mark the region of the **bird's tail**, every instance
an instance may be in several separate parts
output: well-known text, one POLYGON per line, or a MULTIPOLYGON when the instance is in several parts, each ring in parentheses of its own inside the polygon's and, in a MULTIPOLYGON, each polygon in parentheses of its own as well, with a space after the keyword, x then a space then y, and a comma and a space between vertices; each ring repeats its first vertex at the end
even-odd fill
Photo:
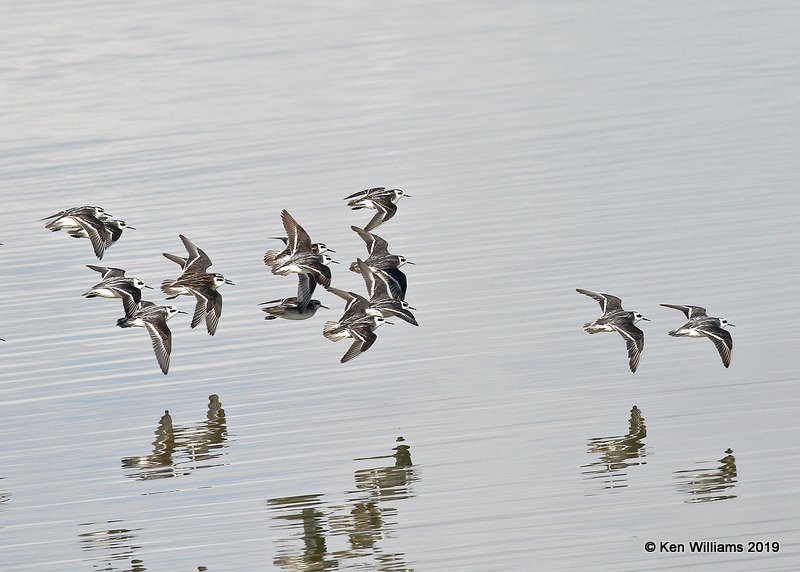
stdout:
POLYGON ((584 324, 583 328, 587 333, 594 334, 599 332, 600 330, 596 329, 595 326, 594 322, 589 322, 584 324))
POLYGON ((264 256, 264 261, 265 265, 272 266, 275 262, 280 251, 274 250, 267 250, 264 256))
MULTIPOLYGON (((284 314, 284 308, 279 304, 262 308, 260 309, 267 314, 265 317, 266 320, 272 320, 276 319, 284 314)), ((265 302, 268 303, 273 303, 278 301, 265 302)))
POLYGON ((328 339, 335 342, 345 338, 347 335, 346 331, 344 330, 338 322, 327 321, 324 326, 323 331, 323 335, 328 339))

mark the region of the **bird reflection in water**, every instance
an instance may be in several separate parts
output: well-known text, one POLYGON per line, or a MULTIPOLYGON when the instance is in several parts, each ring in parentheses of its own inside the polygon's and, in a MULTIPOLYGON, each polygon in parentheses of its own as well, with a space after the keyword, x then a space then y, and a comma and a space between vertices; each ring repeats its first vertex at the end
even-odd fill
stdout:
POLYGON ((284 528, 294 533, 289 537, 278 541, 274 565, 287 570, 328 570, 343 567, 364 567, 382 572, 405 571, 412 570, 401 554, 383 550, 382 541, 391 537, 397 522, 398 509, 392 503, 414 497, 412 485, 419 478, 415 472, 411 458, 410 448, 400 436, 392 454, 354 459, 360 461, 379 459, 393 459, 392 464, 354 471, 355 490, 345 492, 345 504, 331 504, 324 502, 322 494, 277 498, 266 501, 276 528, 284 528), (297 547, 297 539, 302 539, 302 547, 297 547))
POLYGON ((212 394, 209 398, 206 420, 189 426, 175 426, 168 410, 162 416, 155 431, 156 438, 153 442, 153 453, 148 455, 122 458, 122 467, 131 470, 126 476, 141 480, 167 478, 187 475, 196 469, 219 466, 224 463, 212 462, 221 456, 226 445, 227 431, 225 412, 216 394, 212 394))
POLYGON ((93 569, 114 572, 144 572, 146 568, 141 559, 137 557, 137 553, 141 548, 136 542, 136 533, 141 529, 129 529, 121 526, 122 520, 113 520, 102 523, 81 523, 80 527, 94 527, 86 532, 79 533, 80 547, 92 555, 86 559, 93 562, 93 569))
POLYGON ((276 527, 294 531, 292 538, 301 537, 303 545, 299 551, 293 547, 291 540, 281 542, 273 561, 275 565, 288 570, 330 570, 338 567, 338 561, 329 551, 325 535, 329 532, 327 522, 329 507, 325 506, 322 493, 270 499, 266 502, 269 509, 276 512, 271 516, 277 522, 276 527))
POLYGON ((737 481, 737 473, 736 462, 732 449, 728 448, 725 452, 725 456, 717 461, 711 461, 701 462, 699 466, 694 469, 675 471, 677 486, 679 492, 690 496, 683 502, 692 503, 711 502, 736 498, 736 495, 730 493, 729 489, 733 488, 737 481), (711 469, 704 466, 713 463, 719 463, 716 468, 711 469))
POLYGON ((629 427, 628 434, 621 436, 597 437, 588 440, 588 452, 592 454, 599 454, 599 460, 582 466, 585 479, 603 479, 603 489, 615 489, 628 487, 626 469, 630 467, 645 464, 646 449, 642 440, 648 435, 641 411, 634 405, 630 412, 629 427))

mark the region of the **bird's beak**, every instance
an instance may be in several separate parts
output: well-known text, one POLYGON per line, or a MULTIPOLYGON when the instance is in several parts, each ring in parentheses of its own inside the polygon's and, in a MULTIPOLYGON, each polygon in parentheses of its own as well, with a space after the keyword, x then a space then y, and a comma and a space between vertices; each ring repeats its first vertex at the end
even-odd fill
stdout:
POLYGON ((143 286, 145 287, 143 288, 154 289, 153 287, 146 285, 143 286))
POLYGON ((224 281, 224 283, 232 285, 235 285, 235 283, 234 283, 230 280, 226 278, 224 281))
POLYGON ((406 262, 406 264, 415 265, 415 263, 411 261, 406 260, 405 264, 406 262))
POLYGON ((336 251, 332 249, 328 248, 327 251, 329 252, 336 253, 336 251))
POLYGON ((137 230, 136 228, 128 225, 127 224, 125 228, 131 230, 137 230))
POLYGON ((402 195, 405 197, 411 198, 411 195, 409 195, 405 193, 402 195))
POLYGON ((187 312, 178 310, 176 313, 187 314, 188 314, 187 312))
POLYGON ((384 320, 384 324, 395 325, 395 323, 387 320, 384 320))
POLYGON ((728 323, 727 326, 734 327, 735 327, 735 325, 730 323, 728 323))
POLYGON ((409 310, 417 311, 417 308, 409 306, 408 307, 409 310))
POLYGON ((643 317, 642 320, 647 321, 651 321, 650 319, 643 317))
POLYGON ((329 263, 334 263, 338 264, 340 263, 334 260, 330 260, 332 261, 329 263))
POLYGON ((320 304, 320 306, 321 308, 330 309, 330 308, 324 305, 320 304))

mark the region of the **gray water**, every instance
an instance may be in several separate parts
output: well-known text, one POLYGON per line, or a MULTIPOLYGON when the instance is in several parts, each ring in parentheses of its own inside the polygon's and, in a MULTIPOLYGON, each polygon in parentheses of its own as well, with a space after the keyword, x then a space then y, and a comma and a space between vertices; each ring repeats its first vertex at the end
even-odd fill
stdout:
MULTIPOLYGON (((160 2, 108 3, 90 0, 72 5, 46 2, 1 6, 0 168, 3 203, 0 345, 0 571, 71 570, 623 570, 660 569, 797 570, 800 560, 797 309, 800 9, 792 3, 507 2, 230 4, 201 2, 170 7, 160 2), (259 302, 292 295, 295 279, 272 276, 260 260, 282 232, 280 211, 287 208, 315 239, 336 248, 335 286, 363 292, 362 280, 345 266, 366 250, 349 225, 364 225, 371 213, 348 210, 342 198, 363 188, 383 185, 405 189, 396 217, 375 231, 410 260, 408 298, 421 325, 382 326, 375 346, 350 364, 338 363, 349 342, 331 343, 321 336, 323 323, 338 317, 344 304, 323 290, 316 296, 331 308, 304 322, 264 321, 259 302), (181 232, 197 243, 236 286, 223 286, 224 314, 213 339, 180 315, 170 322, 174 345, 169 376, 160 373, 144 330, 115 328, 120 302, 79 296, 97 281, 89 242, 46 231, 38 220, 66 207, 97 204, 134 226, 102 259, 156 286, 178 270, 161 252, 182 253, 181 232), (645 316, 646 345, 638 372, 631 374, 619 335, 586 336, 580 326, 599 315, 597 303, 574 292, 577 287, 616 294, 645 316), (667 337, 684 317, 658 303, 696 304, 735 323, 733 364, 726 370, 709 341, 667 337), (744 544, 743 553, 688 553, 690 540, 744 544), (684 543, 686 553, 645 552, 647 541, 684 543), (776 542, 780 552, 746 552, 750 541, 776 542)), ((194 301, 182 296, 174 303, 190 312, 194 301)))

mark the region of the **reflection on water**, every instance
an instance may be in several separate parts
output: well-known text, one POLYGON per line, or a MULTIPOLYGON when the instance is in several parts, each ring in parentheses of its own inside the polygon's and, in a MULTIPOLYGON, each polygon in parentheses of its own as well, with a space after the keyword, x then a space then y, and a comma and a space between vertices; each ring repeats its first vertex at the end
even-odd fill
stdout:
POLYGON ((603 479, 603 489, 614 489, 627 487, 627 474, 625 470, 629 467, 645 464, 646 449, 642 441, 647 435, 646 427, 640 410, 635 404, 630 410, 629 428, 627 434, 622 436, 598 437, 588 440, 588 453, 593 454, 599 454, 599 460, 583 466, 583 474, 589 479, 603 479))
POLYGON ((155 431, 156 438, 153 442, 153 452, 148 455, 122 458, 122 468, 133 469, 125 476, 142 480, 165 478, 187 475, 195 469, 219 466, 224 463, 210 462, 221 456, 226 443, 227 431, 225 412, 216 393, 209 396, 207 416, 206 420, 189 426, 174 426, 168 410, 162 416, 155 431))
POLYGON ((737 481, 737 474, 736 461, 731 448, 725 450, 725 456, 717 461, 706 461, 699 463, 700 466, 690 469, 675 472, 678 491, 690 496, 685 503, 694 503, 709 502, 736 498, 735 494, 723 494, 734 486, 737 481), (708 470, 707 465, 718 462, 718 466, 708 470))
POLYGON ((325 570, 339 568, 346 560, 349 565, 377 570, 382 572, 411 570, 402 553, 394 553, 383 549, 381 541, 392 537, 392 531, 397 524, 398 509, 391 502, 414 497, 412 485, 419 478, 413 467, 409 446, 400 437, 392 455, 354 459, 358 461, 390 458, 395 460, 391 465, 356 470, 354 474, 355 490, 346 492, 344 505, 325 503, 322 493, 269 499, 267 503, 276 528, 285 529, 291 535, 277 541, 276 555, 273 561, 275 565, 287 570, 325 570))
POLYGON ((122 521, 114 520, 103 523, 81 523, 80 527, 100 527, 79 534, 80 545, 83 550, 93 554, 90 560, 94 562, 93 567, 96 570, 119 572, 141 572, 146 570, 142 560, 135 555, 142 548, 136 544, 136 532, 141 529, 129 529, 118 526, 122 521), (108 525, 117 525, 108 528, 108 525))
POLYGON ((278 522, 277 527, 291 530, 300 529, 292 536, 302 538, 302 548, 298 549, 292 546, 291 540, 285 541, 286 546, 279 546, 273 564, 289 570, 324 570, 336 568, 339 562, 329 553, 325 535, 329 532, 326 513, 329 509, 325 507, 322 493, 289 497, 274 498, 267 501, 269 508, 277 512, 271 516, 278 522))

